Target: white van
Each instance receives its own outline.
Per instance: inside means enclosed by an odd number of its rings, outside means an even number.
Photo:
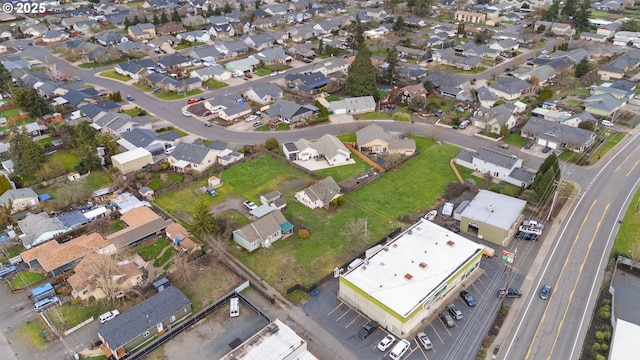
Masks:
[[[613,125],[613,123],[611,121],[607,120],[602,120],[601,123],[603,126],[612,127]]]
[[[239,298],[235,297],[230,299],[230,317],[235,317],[239,316]]]
[[[39,312],[44,310],[57,304],[59,301],[58,297],[55,296],[50,298],[46,298],[35,303],[34,306],[35,311]]]
[[[406,352],[410,349],[410,343],[409,341],[405,339],[401,339],[393,348],[389,353],[389,357],[394,360],[398,360],[402,358]]]

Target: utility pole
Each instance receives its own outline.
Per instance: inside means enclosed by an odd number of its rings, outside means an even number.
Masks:
[[[513,253],[507,252],[509,251],[504,250],[502,254],[502,259],[509,271],[507,276],[506,283],[504,289],[505,293],[503,294],[502,299],[501,308],[504,308],[509,286],[514,268],[512,265],[515,259],[515,255],[517,254],[517,248],[515,248]]]

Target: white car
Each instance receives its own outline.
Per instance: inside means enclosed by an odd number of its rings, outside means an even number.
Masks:
[[[381,351],[386,351],[396,340],[395,336],[388,334],[390,335],[387,335],[378,343],[377,348]]]
[[[257,205],[251,201],[247,200],[243,202],[243,205],[250,210],[253,210],[257,208]]]
[[[417,338],[425,350],[429,350],[433,349],[433,344],[424,332],[420,332],[417,334]]]
[[[107,312],[99,316],[99,321],[102,325],[103,324],[111,320],[120,314],[118,310],[113,310],[108,312]]]
[[[165,154],[169,155],[175,150],[175,146],[171,146],[169,147],[164,150]]]
[[[182,114],[187,117],[191,117],[192,115],[193,114],[188,111],[182,111]]]
[[[257,119],[258,117],[255,115],[252,115],[248,116],[245,120],[246,122],[250,122]]]
[[[285,70],[278,71],[278,74],[283,74],[287,71],[286,70]]]
[[[213,109],[212,107],[211,113],[214,114],[220,112],[222,109],[222,107],[214,107]]]
[[[277,72],[272,72],[271,71],[270,76],[272,76],[272,77],[277,75]]]
[[[542,50],[541,53],[543,54],[547,54],[548,52],[548,50],[544,49],[546,50]]]

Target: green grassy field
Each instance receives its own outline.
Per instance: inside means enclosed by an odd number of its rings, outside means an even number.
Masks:
[[[99,75],[103,77],[104,77],[117,80],[124,82],[131,80],[131,78],[130,77],[118,74],[115,70],[108,70],[97,74]]]
[[[51,331],[40,317],[23,324],[16,329],[16,336],[31,347],[35,349],[43,349],[46,347],[47,343],[43,336],[43,331]]]
[[[27,271],[20,271],[14,278],[11,283],[12,287],[16,289],[22,289],[29,286],[36,284],[45,279],[45,275],[40,273],[35,273]]]
[[[367,120],[384,119],[392,119],[392,115],[388,113],[384,112],[370,112],[372,113],[360,114],[355,116],[359,119]]]
[[[169,242],[164,239],[160,239],[155,242],[144,246],[137,249],[136,252],[138,254],[146,261],[155,260],[165,247],[170,246]]]
[[[161,91],[155,94],[155,96],[163,100],[177,100],[200,94],[203,92],[201,89],[194,89],[187,91],[186,94],[183,92],[176,93],[168,91]]]
[[[203,81],[203,86],[208,88],[211,89],[218,89],[223,88],[229,86],[226,83],[214,80],[215,79],[211,79],[204,82]]]
[[[68,151],[59,151],[49,157],[48,161],[58,163],[62,165],[67,171],[74,171],[76,164],[78,163],[79,157],[78,155],[72,152]]]
[[[152,177],[152,181],[149,183],[149,187],[155,191],[164,188],[168,187],[176,183],[181,182],[184,178],[182,175],[173,173],[168,173],[164,176],[160,176],[163,174],[154,174]]]
[[[625,214],[612,249],[612,257],[619,255],[629,258],[633,257],[633,253],[640,254],[640,241],[638,238],[638,233],[640,233],[640,213],[638,205],[640,201],[640,191],[637,190]]]
[[[355,160],[355,164],[339,166],[322,169],[315,171],[317,173],[323,176],[323,177],[332,176],[336,182],[342,181],[364,172],[370,169],[372,167],[366,163],[358,157],[352,154],[351,159]]]
[[[56,306],[55,311],[49,311],[49,318],[53,325],[61,329],[69,329],[79,324],[93,316],[96,318],[107,311],[111,310],[109,307],[101,305],[93,304],[80,306],[71,304],[67,305]]]

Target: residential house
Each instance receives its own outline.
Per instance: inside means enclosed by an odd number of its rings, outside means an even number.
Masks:
[[[259,65],[260,62],[253,56],[249,56],[249,57],[236,60],[229,61],[224,65],[227,70],[233,72],[238,72],[242,73],[249,72],[253,72],[254,68]]]
[[[86,16],[82,15],[83,16],[75,16],[65,17],[61,22],[61,26],[62,26],[67,29],[72,29],[75,23],[88,20],[90,19]]]
[[[419,83],[420,84],[409,85],[402,88],[397,92],[394,93],[398,95],[389,94],[388,100],[391,101],[396,100],[402,102],[408,103],[412,100],[421,97],[426,99],[428,94],[423,84]]]
[[[289,222],[279,210],[274,210],[250,224],[243,227],[237,230],[233,231],[233,238],[236,243],[251,252],[261,247],[270,248],[272,243],[278,240],[285,238],[294,233],[294,225]]]
[[[113,169],[118,169],[122,175],[141,170],[147,166],[154,163],[152,152],[144,148],[140,147],[125,151],[112,156],[111,157],[112,165]],[[160,152],[163,152],[164,147],[160,145]]]
[[[169,224],[152,210],[141,203],[142,206],[129,209],[122,215],[120,219],[126,226],[125,228],[107,236],[106,240],[115,246],[118,251],[122,250],[137,244],[146,239],[159,234],[163,232]]]
[[[260,51],[271,46],[275,44],[275,39],[267,32],[263,33],[259,33],[254,35],[245,35],[242,39],[252,50]]]
[[[11,206],[11,214],[26,210],[36,206],[40,204],[39,199],[37,193],[30,188],[22,188],[20,189],[10,189],[6,191],[0,195],[0,206],[5,206],[3,207]]]
[[[300,139],[294,142],[283,144],[283,152],[286,158],[292,161],[303,161],[325,159],[330,166],[348,164],[350,157],[350,152],[342,142],[336,137],[329,134],[325,134],[319,139],[313,142],[305,139]]]
[[[91,298],[98,300],[104,299],[107,295],[98,283],[97,276],[96,264],[102,264],[111,262],[110,255],[104,254],[92,253],[86,254],[73,269],[74,273],[66,280],[72,289],[71,294],[74,298],[78,298],[85,301]],[[143,273],[141,269],[144,262],[140,256],[136,254],[135,261],[128,261],[117,262],[113,273],[109,274],[108,280],[113,284],[118,284],[115,288],[118,292],[125,292],[143,284]]]
[[[69,227],[67,227],[54,217],[50,217],[47,212],[39,212],[41,213],[29,214],[22,219],[18,221],[18,227],[22,233],[19,238],[23,246],[28,249],[46,242],[61,234],[73,230]]]
[[[486,86],[481,86],[481,87],[477,89],[477,97],[479,102],[482,107],[489,108],[493,106],[498,99],[497,98]]]
[[[538,117],[532,116],[523,127],[521,131],[521,136],[534,140],[538,144],[542,146],[547,146],[553,149],[568,149],[577,152],[584,152],[596,141],[597,135],[591,131],[555,122],[548,121]]]
[[[127,32],[129,36],[132,40],[142,41],[143,40],[150,40],[156,37],[156,30],[154,25],[150,23],[142,23],[138,24],[129,26]]]
[[[82,235],[62,244],[56,241],[49,241],[43,244],[22,252],[20,255],[24,262],[30,267],[39,266],[47,273],[56,276],[73,269],[83,257],[91,253],[110,254],[115,253],[116,249],[98,233],[92,233],[88,235]]]
[[[339,57],[334,57],[323,62],[315,63],[311,66],[311,71],[314,72],[318,71],[327,76],[331,74],[339,73],[346,74],[350,65],[350,63],[343,58]]]
[[[504,153],[488,148],[481,148],[477,151],[463,150],[456,156],[456,164],[484,174],[519,187],[526,188],[530,186],[535,176],[535,172],[522,167],[522,159],[509,154]]]
[[[497,50],[501,52],[514,51],[518,49],[519,48],[519,44],[516,40],[512,39],[503,39],[505,40],[500,40],[489,45],[489,48]]]
[[[76,31],[80,32],[85,35],[90,35],[95,32],[97,32],[101,30],[101,26],[100,25],[97,21],[93,20],[84,20],[86,21],[82,21],[76,22],[73,26],[73,30]]]
[[[206,19],[200,15],[191,15],[184,17],[181,19],[181,23],[185,26],[191,28],[200,28],[204,26],[208,23]]]
[[[96,39],[101,45],[106,46],[114,45],[119,43],[123,41],[127,41],[129,39],[118,33],[114,31],[110,30],[97,35],[96,34]]]
[[[107,112],[102,115],[90,125],[97,130],[101,131],[103,133],[107,133],[119,137],[126,131],[130,131],[136,128],[148,129],[152,128],[151,120],[145,116],[138,116],[132,117],[124,113],[117,113]]]
[[[330,111],[334,114],[349,114],[351,115],[372,112],[376,110],[376,103],[373,96],[365,96],[361,97],[356,97],[344,98],[340,100],[336,101],[330,102]]]
[[[327,208],[332,201],[342,196],[340,187],[331,176],[329,176],[310,186],[298,192],[296,192],[295,197],[299,202],[311,209],[322,208]]]
[[[208,45],[206,46],[202,46],[196,48],[189,53],[189,57],[197,61],[203,61],[211,63],[215,63],[217,59],[224,57],[224,55],[213,45]]]
[[[305,58],[312,59],[316,57],[316,52],[314,51],[318,48],[316,46],[310,43],[301,43],[303,44],[298,44],[290,47],[289,49],[289,53],[293,54],[293,55],[301,58]]]
[[[192,43],[195,42],[208,42],[211,40],[210,35],[206,30],[195,30],[193,31],[180,33],[176,35],[177,39],[183,41],[181,40],[187,41]]]
[[[484,24],[486,17],[485,13],[470,11],[461,10],[457,10],[454,14],[455,21],[458,22],[470,23],[479,24]]]
[[[365,31],[364,32],[364,36],[368,39],[378,39],[389,33],[389,29],[387,29],[387,28],[382,26],[377,28]]]
[[[280,199],[282,194],[278,191],[277,190],[273,190],[263,194],[258,198],[260,198],[260,202],[264,205],[269,205]]]
[[[556,77],[557,73],[556,69],[550,65],[541,65],[543,66],[538,66],[526,71],[514,73],[516,77],[525,81],[530,80],[534,78],[538,80],[538,86],[543,86],[550,82],[554,78]]]
[[[227,71],[224,67],[218,64],[215,64],[210,66],[197,69],[190,72],[190,77],[194,77],[199,79],[203,82],[213,79],[217,81],[222,82],[229,80],[231,77],[231,72]]]
[[[201,88],[203,82],[198,78],[191,77],[181,80],[176,80],[175,78],[154,72],[148,75],[147,84],[155,88],[158,88],[176,93],[189,91],[195,89]]]
[[[248,100],[252,101],[258,104],[263,105],[274,102],[279,99],[283,97],[283,91],[281,87],[274,83],[257,83],[243,93],[243,97]]]
[[[599,24],[597,27],[596,34],[605,36],[608,39],[612,38],[613,36],[618,30],[621,24],[622,23],[616,22],[610,22],[612,23],[604,24]]]
[[[204,104],[207,109],[214,112],[214,109],[219,109],[217,115],[221,118],[227,121],[232,121],[243,116],[251,113],[252,111],[251,107],[245,102],[239,102],[234,100],[234,98],[224,97],[219,97],[221,98],[212,99],[208,101]]]
[[[205,146],[188,143],[179,143],[167,158],[170,165],[176,169],[182,172],[189,170],[199,173],[207,169],[216,163],[217,153],[216,151]]]
[[[228,40],[228,41],[216,43],[215,45],[221,53],[225,54],[225,56],[230,57],[236,57],[242,54],[249,52],[249,48],[246,43],[241,40]]]
[[[322,72],[316,71],[318,72],[312,72],[298,73],[290,74],[286,75],[285,80],[289,83],[293,84],[299,89],[303,91],[308,91],[310,92],[316,89],[322,88],[328,84],[329,80]]]
[[[169,54],[157,59],[157,63],[161,68],[165,69],[180,68],[184,68],[192,66],[192,61],[187,58],[174,54]]]
[[[497,97],[502,98],[506,100],[515,100],[532,91],[533,87],[532,85],[525,81],[516,77],[499,77],[496,82],[488,86],[489,90],[494,93]]]
[[[595,127],[598,123],[598,120],[591,115],[590,113],[586,112],[581,112],[583,113],[579,113],[572,116],[568,119],[563,122],[566,125],[574,127],[578,127],[581,122],[589,122],[593,124]]]
[[[155,63],[150,59],[141,59],[119,63],[114,66],[114,70],[119,74],[125,76],[132,77],[130,78],[138,80],[142,71],[148,72],[146,68],[155,68]]]
[[[157,27],[156,30],[157,35],[173,35],[181,33],[188,31],[187,30],[182,24],[174,22],[170,22],[163,25]]]
[[[273,120],[281,121],[287,124],[292,124],[303,121],[314,116],[315,114],[316,108],[295,103],[285,99],[279,99],[263,112]]]
[[[116,360],[123,359],[129,354],[145,345],[152,339],[162,337],[170,329],[191,315],[192,309],[190,300],[178,289],[173,286],[169,286],[155,295],[147,299],[98,327],[97,331],[99,339],[103,342],[104,351]]]
[[[219,164],[224,166],[229,165],[232,163],[239,161],[244,158],[244,154],[227,148],[227,149],[222,150],[219,154],[218,153],[217,160]]]
[[[214,24],[205,30],[210,34],[210,36],[214,37],[219,40],[223,40],[231,38],[236,35],[236,29],[234,29],[233,25],[228,22],[224,24]],[[257,18],[253,23],[259,22]],[[257,24],[256,25],[257,28],[261,28]],[[272,19],[269,19],[271,24]]]
[[[284,50],[280,45],[265,48],[261,51],[251,56],[263,64],[285,64],[290,63],[293,59],[292,57],[286,54]]]
[[[167,238],[171,241],[172,245],[178,250],[182,252],[188,253],[192,253],[197,250],[201,248],[189,235],[188,231],[179,223],[173,222],[167,226],[166,230],[166,234]]]
[[[620,99],[613,95],[609,93],[605,93],[598,95],[594,95],[584,99],[583,104],[586,112],[596,115],[607,117],[611,117],[613,113],[620,109],[624,105],[626,104],[626,98]]]
[[[413,155],[416,150],[416,145],[414,140],[400,136],[395,136],[387,132],[379,125],[375,124],[371,124],[371,125],[356,131],[356,141],[358,150],[362,153],[385,154],[394,154]]]
[[[511,104],[502,104],[498,106],[490,108],[479,108],[471,118],[473,125],[485,131],[486,132],[501,135],[504,127],[508,130],[516,126],[517,119],[513,114],[515,107]]]
[[[433,57],[436,62],[441,64],[446,65],[452,66],[464,70],[469,71],[476,68],[482,64],[482,59],[478,56],[459,56],[453,48],[446,48],[446,49],[434,51]]]
[[[581,32],[580,35],[580,39],[585,40],[587,40],[595,42],[602,42],[602,43],[606,42],[608,38],[606,35],[590,32]]]
[[[70,35],[66,32],[62,30],[47,30],[43,35],[41,39],[43,43],[50,43],[63,41],[68,39]]]

